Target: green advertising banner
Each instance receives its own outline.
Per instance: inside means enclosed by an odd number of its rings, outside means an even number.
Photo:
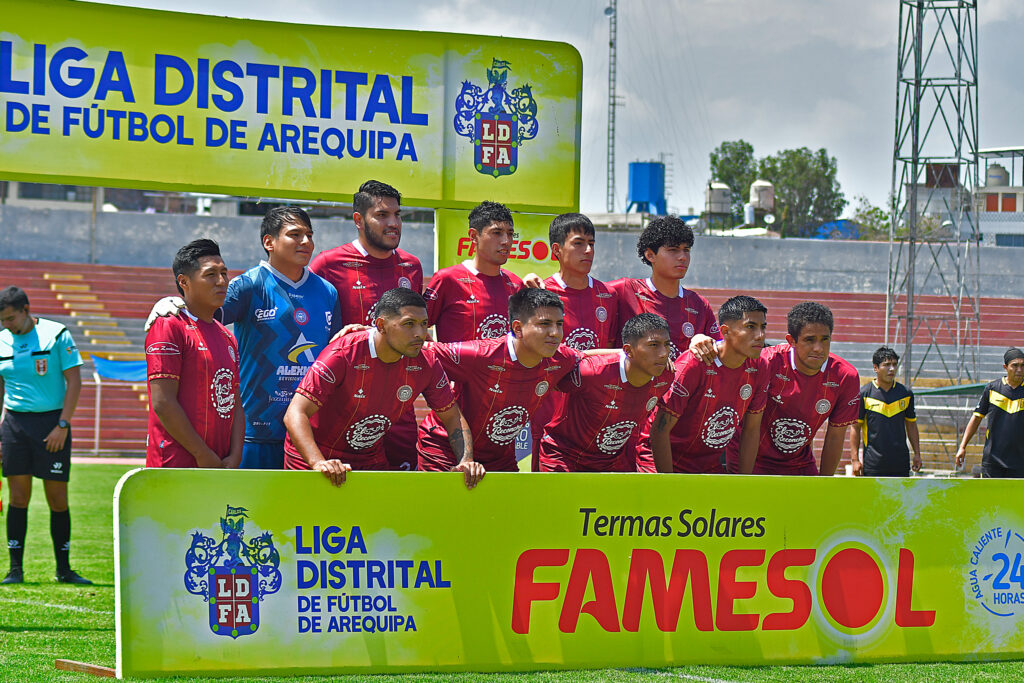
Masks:
[[[513,212],[515,235],[508,260],[503,268],[522,277],[532,272],[544,278],[557,272],[560,266],[554,258],[548,237],[550,224],[555,215]],[[435,213],[435,270],[453,265],[472,258],[475,250],[468,233],[468,222],[469,210],[437,209]]]
[[[1024,517],[1020,481],[613,474],[488,474],[479,487],[467,492],[459,474],[356,472],[338,489],[317,472],[137,470],[124,476],[115,491],[117,664],[118,676],[483,671],[705,664],[758,664],[1010,659],[1024,657]]]
[[[565,43],[453,34],[271,23],[53,0],[0,0],[0,176],[17,180],[235,194],[245,196],[348,201],[363,180],[374,177],[397,186],[409,206],[473,207],[483,197],[494,197],[519,210],[570,211],[578,207],[582,70],[579,52]]]

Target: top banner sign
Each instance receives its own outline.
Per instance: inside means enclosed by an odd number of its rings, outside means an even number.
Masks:
[[[0,0],[4,22],[0,38],[0,176],[19,180],[226,193],[250,196],[346,201],[368,177],[396,185],[409,205],[468,209],[487,197],[519,210],[561,212],[578,208],[582,69],[579,53],[566,43],[438,33],[283,24],[47,0]]]

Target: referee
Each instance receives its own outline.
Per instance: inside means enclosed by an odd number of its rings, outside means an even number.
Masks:
[[[10,502],[6,525],[11,568],[1,584],[23,583],[23,556],[33,475],[43,480],[45,494],[51,511],[50,528],[57,565],[56,580],[61,583],[92,584],[71,569],[69,562],[71,525],[67,491],[70,469],[71,438],[69,424],[81,392],[81,358],[75,343],[66,328],[60,323],[31,317],[27,294],[17,286],[0,290],[0,391],[5,414],[0,425],[0,452],[4,477],[9,480]]]

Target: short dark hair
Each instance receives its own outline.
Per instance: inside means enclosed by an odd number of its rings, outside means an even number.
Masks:
[[[0,310],[10,307],[18,311],[24,311],[29,305],[29,300],[27,295],[24,290],[16,286],[10,286],[0,291]]]
[[[899,355],[891,348],[883,346],[875,350],[872,356],[872,362],[873,366],[878,366],[889,359],[898,363],[899,359]]]
[[[483,230],[493,223],[507,223],[514,226],[512,214],[508,208],[504,205],[496,202],[488,201],[483,201],[471,210],[469,216],[469,228],[479,232]]]
[[[560,298],[549,290],[528,287],[524,287],[510,297],[509,302],[509,321],[516,320],[525,323],[532,317],[536,310],[542,307],[552,307],[564,312],[564,305]]]
[[[692,246],[694,242],[694,236],[692,230],[682,219],[672,216],[660,216],[653,219],[642,232],[638,240],[637,247],[638,255],[645,264],[651,265],[646,256],[646,251],[650,248],[655,254],[663,245],[672,247],[680,245]]]
[[[641,313],[627,320],[622,329],[621,337],[625,344],[634,345],[652,332],[662,331],[668,334],[670,333],[668,324],[664,318],[652,313]]]
[[[181,274],[189,276],[200,268],[200,258],[214,256],[219,257],[221,256],[218,244],[214,241],[206,238],[201,238],[192,241],[180,248],[176,254],[172,265],[172,269],[175,279],[175,283],[179,293],[184,294],[181,286],[177,282],[177,276]]]
[[[376,200],[383,198],[390,198],[394,199],[401,205],[401,196],[397,189],[385,183],[375,180],[368,180],[363,183],[353,197],[353,208],[355,212],[364,215],[371,208]]]
[[[563,245],[571,233],[577,232],[592,238],[596,233],[592,221],[585,215],[578,213],[564,213],[555,217],[551,222],[549,228],[549,243]]]
[[[746,295],[738,295],[732,297],[724,302],[720,307],[718,313],[718,321],[719,325],[738,320],[742,320],[744,314],[754,312],[761,312],[767,315],[767,308],[756,298]]]
[[[793,307],[787,315],[787,331],[790,336],[796,339],[806,325],[818,323],[825,325],[832,334],[834,321],[831,310],[819,302],[802,302]]]
[[[373,318],[380,317],[392,318],[401,315],[401,309],[410,306],[426,309],[426,302],[421,294],[411,289],[403,287],[397,287],[384,292],[375,305]]]
[[[279,206],[271,209],[266,213],[261,224],[260,233],[261,244],[264,236],[269,236],[276,238],[285,224],[300,224],[312,229],[310,217],[304,209],[294,206]]]

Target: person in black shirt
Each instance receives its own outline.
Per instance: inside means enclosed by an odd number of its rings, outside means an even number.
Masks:
[[[859,429],[850,430],[851,460],[854,474],[872,476],[909,476],[911,466],[916,473],[921,467],[919,431],[916,422],[913,393],[903,385],[895,381],[899,360],[895,351],[886,347],[881,347],[874,352],[872,360],[876,378],[861,388],[858,423]],[[912,465],[907,444],[908,437],[914,452]],[[859,454],[863,437],[863,455]]]
[[[1024,383],[1024,351],[1013,346],[1004,353],[1005,377],[990,382],[985,388],[978,404],[964,431],[956,456],[956,467],[961,467],[965,459],[966,447],[975,434],[984,416],[988,415],[989,419],[982,461],[982,476],[996,478],[1024,478]]]

